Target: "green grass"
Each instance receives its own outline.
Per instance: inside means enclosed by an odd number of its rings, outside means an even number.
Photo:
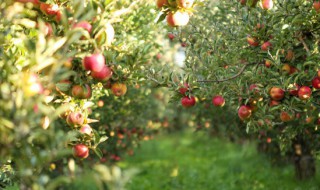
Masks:
[[[231,143],[220,139],[210,138],[204,134],[179,133],[159,137],[155,140],[142,143],[141,148],[136,151],[135,156],[126,158],[120,165],[125,168],[135,167],[140,169],[140,173],[133,178],[127,185],[128,190],[256,190],[260,189],[275,190],[313,190],[320,189],[320,181],[318,176],[314,179],[302,182],[295,180],[293,166],[289,165],[281,167],[273,167],[264,156],[256,152],[256,147],[254,143],[240,145]]]

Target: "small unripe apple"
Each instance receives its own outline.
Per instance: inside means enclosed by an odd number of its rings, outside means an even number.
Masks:
[[[51,5],[53,4],[42,3],[41,1],[40,6],[40,10],[45,14],[49,16],[53,16],[57,14],[59,11],[59,6],[56,4]]]
[[[76,157],[81,158],[83,159],[88,157],[89,155],[89,149],[86,145],[80,144],[78,144],[74,146],[73,149],[73,155]]]
[[[270,89],[270,93],[269,93],[272,99],[278,101],[283,99],[285,94],[285,91],[278,87],[273,87]]]
[[[246,105],[242,105],[238,110],[238,115],[241,120],[245,120],[251,117],[252,111],[251,107]]]
[[[298,95],[300,99],[305,100],[309,99],[311,97],[312,91],[310,87],[306,86],[302,86],[302,88],[301,86],[298,92]]]
[[[115,96],[122,96],[126,94],[127,90],[127,86],[123,83],[114,83],[111,88],[112,92]]]
[[[225,100],[222,96],[218,95],[216,97],[215,95],[212,99],[212,102],[214,106],[221,107],[223,107],[225,103]]]
[[[194,0],[177,0],[177,3],[179,7],[184,8],[191,8],[194,2]]]
[[[319,0],[315,0],[317,1],[314,1],[313,6],[317,13],[318,12],[320,11],[320,1]]]
[[[286,122],[290,121],[294,118],[290,115],[288,114],[290,113],[283,111],[280,113],[280,117],[281,121]]]
[[[160,10],[164,5],[168,5],[168,1],[166,0],[157,0],[157,6]]]
[[[167,16],[166,21],[167,19],[167,24],[172,27],[180,26],[184,26],[188,24],[189,20],[189,14],[187,12],[183,12],[178,10],[179,11],[173,12],[175,13],[169,12],[169,14]]]
[[[260,4],[261,8],[266,9],[264,10],[269,10],[273,8],[273,0],[261,0]]]
[[[97,72],[92,71],[91,74],[91,76],[95,79],[102,81],[104,81],[109,80],[112,76],[113,72],[111,68],[105,65],[101,71]]]
[[[79,133],[91,135],[92,131],[92,129],[90,125],[86,124],[82,126],[79,131],[81,132]]]
[[[248,36],[247,39],[248,44],[253,47],[255,47],[259,46],[259,42],[257,38]]]
[[[81,21],[73,25],[73,28],[82,28],[90,33],[91,33],[92,27],[92,26],[89,22],[85,21]]]
[[[315,77],[312,81],[312,86],[316,89],[320,89],[320,77]]]
[[[196,103],[195,97],[193,96],[190,97],[190,98],[187,96],[186,96],[182,98],[181,101],[182,106],[188,108],[194,106]]]
[[[83,61],[83,65],[86,70],[94,71],[95,72],[99,72],[104,68],[105,64],[105,56],[104,58],[103,54],[97,53],[95,54],[94,54],[84,57]]]
[[[272,45],[271,42],[267,41],[268,42],[264,42],[261,46],[261,50],[264,51],[268,51],[270,47],[271,49]]]
[[[78,125],[82,125],[84,122],[84,117],[82,113],[78,112],[71,112],[67,117],[67,121],[68,125],[73,126]]]

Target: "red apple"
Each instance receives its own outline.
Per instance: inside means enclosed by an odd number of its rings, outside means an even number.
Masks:
[[[83,125],[80,129],[80,133],[85,134],[91,135],[92,131],[92,129],[90,125],[87,124]]]
[[[84,57],[83,61],[83,65],[86,70],[88,70],[96,72],[100,72],[105,66],[105,59],[103,55],[104,54],[98,53],[88,56]]]
[[[179,11],[177,11],[173,13],[174,12],[169,12],[169,14],[167,16],[166,21],[167,19],[167,24],[172,27],[180,26],[184,26],[188,24],[189,20],[189,14],[187,12],[183,12],[178,10]]]
[[[270,60],[265,60],[265,66],[268,68],[270,68],[272,64]]]
[[[55,21],[59,23],[61,21],[62,17],[62,12],[59,10],[55,16]]]
[[[246,0],[239,0],[240,4],[242,5],[246,5]]]
[[[215,95],[212,99],[212,102],[214,106],[221,107],[223,107],[225,103],[225,100],[222,96],[218,95],[216,97]]]
[[[280,88],[276,87],[273,87],[271,88],[269,93],[272,99],[278,101],[283,99],[285,94],[285,91]]]
[[[294,96],[298,96],[299,86],[299,85],[295,83],[295,85],[294,83],[292,87],[290,87],[289,92],[290,95]]]
[[[320,89],[320,77],[315,77],[312,81],[312,86],[316,89]]]
[[[264,51],[268,51],[268,49],[272,47],[272,44],[268,41],[266,42],[264,42],[261,46],[261,50]]]
[[[302,88],[301,86],[298,92],[298,95],[300,99],[305,100],[309,99],[311,97],[312,91],[310,87],[306,86],[302,86]]]
[[[104,65],[103,69],[101,71],[97,72],[92,71],[91,74],[91,76],[95,79],[102,81],[104,81],[109,80],[112,76],[113,72],[110,67],[109,67],[105,65]]]
[[[251,107],[246,105],[242,105],[238,110],[238,115],[241,120],[245,120],[251,117],[252,111]]]
[[[294,118],[290,115],[288,114],[290,113],[283,111],[280,113],[280,117],[281,121],[286,122],[290,121]]]
[[[83,159],[88,157],[89,155],[89,149],[86,145],[80,144],[78,144],[74,146],[73,149],[73,155],[76,157]]]
[[[286,63],[286,64],[283,65],[281,69],[284,74],[289,74],[291,69],[291,66],[290,65]]]
[[[89,22],[85,21],[81,21],[73,25],[73,28],[82,28],[90,33],[91,33],[92,27],[92,26]]]
[[[182,42],[181,45],[183,47],[187,47],[187,43],[186,42]]]
[[[91,87],[87,84],[83,85],[85,86],[78,85],[74,85],[71,90],[71,93],[74,98],[81,99],[89,99],[91,96]]]
[[[157,6],[160,10],[164,5],[168,5],[168,1],[166,0],[157,0]]]
[[[320,70],[317,71],[317,75],[320,79]]]
[[[181,101],[182,106],[187,108],[190,107],[194,106],[196,102],[195,98],[196,97],[192,96],[190,98],[187,96],[186,96],[182,98]]]
[[[127,90],[127,86],[125,84],[121,83],[114,83],[111,88],[112,92],[115,96],[122,96],[126,94]]]
[[[49,16],[53,16],[57,14],[59,11],[59,6],[56,4],[51,5],[53,4],[42,3],[41,1],[40,6],[40,10],[45,14]]]
[[[273,8],[273,1],[271,0],[261,0],[260,4],[261,8],[266,9],[264,10],[269,10]]]
[[[71,112],[67,117],[67,121],[68,125],[73,126],[78,125],[82,125],[84,121],[84,117],[82,113],[78,112]]]
[[[248,42],[250,46],[257,47],[259,44],[259,42],[257,38],[248,36],[247,38],[247,42]]]
[[[179,7],[184,8],[191,8],[194,2],[194,0],[177,0],[177,3]]]
[[[318,12],[320,11],[320,1],[319,0],[315,0],[317,1],[314,1],[313,6],[317,13]]]
[[[184,87],[179,88],[179,90],[180,94],[184,95],[184,97],[187,91],[188,91],[189,87],[188,83],[184,83],[183,87],[184,85]]]
[[[175,38],[175,35],[171,33],[168,33],[168,37],[171,41],[172,40]]]
[[[279,105],[281,102],[274,100],[270,100],[269,105],[271,107]]]

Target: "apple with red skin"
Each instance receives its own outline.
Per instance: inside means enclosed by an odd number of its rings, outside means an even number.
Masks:
[[[175,12],[169,12],[166,18],[167,22],[168,25],[172,27],[180,26],[184,26],[188,24],[189,20],[189,14],[187,12],[183,12],[179,10]]]
[[[298,92],[300,87],[298,84],[294,84],[294,86],[293,87],[289,89],[289,94],[293,96],[298,96]]]
[[[242,5],[246,5],[246,0],[239,0],[240,4]]]
[[[181,103],[183,107],[188,108],[194,106],[196,103],[195,97],[193,96],[190,97],[186,96],[181,99]]]
[[[279,105],[281,102],[275,100],[271,100],[269,103],[270,108],[271,107]]]
[[[168,37],[171,41],[172,40],[175,38],[175,35],[171,33],[168,33]]]
[[[74,98],[81,99],[88,99],[90,98],[92,94],[91,91],[91,87],[87,84],[83,85],[85,86],[78,85],[74,85],[72,88],[71,93]]]
[[[320,79],[320,70],[317,71],[317,75]]]
[[[253,47],[255,47],[259,46],[259,42],[257,38],[249,36],[248,35],[247,40],[248,44]]]
[[[320,77],[315,77],[312,81],[312,86],[316,89],[320,89]]]
[[[272,64],[270,60],[266,60],[265,62],[265,66],[268,68],[270,68]]]
[[[184,87],[179,88],[179,93],[185,96],[186,92],[188,91],[189,87],[188,83],[184,83],[183,87],[184,85]]]
[[[78,112],[71,112],[67,117],[67,121],[68,125],[73,126],[78,125],[82,125],[84,122],[84,117],[82,113]]]
[[[191,8],[194,2],[194,0],[177,0],[177,5],[181,8],[187,8],[185,9]]]
[[[301,100],[306,100],[310,98],[312,93],[312,91],[310,87],[306,86],[302,86],[302,88],[301,86],[298,92],[298,95]]]
[[[89,70],[95,72],[99,72],[104,68],[105,64],[105,58],[102,53],[97,53],[95,54],[94,54],[84,57],[83,61],[83,65],[86,70]]]
[[[282,67],[281,69],[283,73],[288,74],[289,74],[291,70],[291,66],[289,64],[285,63]]]
[[[82,126],[79,131],[81,132],[79,133],[91,135],[92,131],[92,129],[90,125],[86,124]]]
[[[294,118],[288,113],[289,112],[283,111],[280,113],[280,117],[281,121],[286,122],[290,121]]]
[[[168,5],[168,1],[166,0],[157,0],[157,4],[156,2],[158,8],[161,9],[164,5]]]
[[[264,51],[268,51],[268,49],[272,47],[272,46],[271,42],[267,41],[268,42],[264,42],[261,46],[261,50]]]
[[[89,22],[85,21],[81,21],[79,22],[74,24],[73,27],[74,28],[82,28],[90,33],[91,33],[92,29],[92,26]]]
[[[86,145],[80,144],[78,144],[74,146],[73,149],[73,153],[74,157],[77,157],[83,159],[88,157],[89,155],[89,149]]]
[[[40,6],[40,10],[45,14],[49,16],[55,16],[59,11],[59,6],[56,4],[51,5],[53,4],[42,3],[41,1]]]
[[[95,79],[102,81],[104,81],[108,80],[112,77],[113,73],[112,69],[109,67],[105,65],[104,65],[103,69],[101,71],[97,72],[92,71],[91,74],[91,76]]]
[[[214,96],[212,99],[212,102],[214,106],[219,107],[223,107],[225,104],[225,99],[220,95],[216,95],[218,96]]]
[[[111,88],[112,92],[115,96],[122,96],[126,94],[127,90],[127,86],[123,83],[114,83]]]
[[[250,106],[246,105],[242,105],[238,110],[238,115],[241,120],[245,120],[250,118],[252,113],[252,110]]]
[[[315,2],[314,0],[313,6],[317,13],[318,12],[320,11],[320,1],[316,0]]]
[[[266,9],[264,10],[269,10],[273,8],[273,0],[261,0],[260,4],[261,8]]]
[[[278,87],[272,87],[270,90],[269,95],[270,93],[270,97],[274,100],[279,101],[283,99],[285,95],[285,91],[282,89]]]

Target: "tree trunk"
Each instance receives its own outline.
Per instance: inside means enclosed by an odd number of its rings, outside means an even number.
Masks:
[[[307,148],[305,147],[304,147],[300,144],[294,144],[294,158],[295,172],[296,178],[300,180],[304,180],[309,179],[315,177],[316,169],[316,163],[314,158],[312,154],[308,151],[307,152],[302,149]]]

